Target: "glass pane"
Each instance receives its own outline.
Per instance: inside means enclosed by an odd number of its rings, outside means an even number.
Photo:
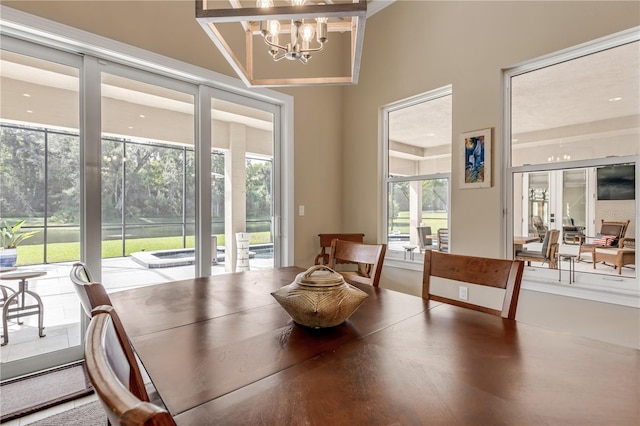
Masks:
[[[212,234],[217,237],[217,252],[220,268],[215,268],[214,273],[237,271],[235,232],[248,232],[250,238],[249,269],[273,268],[274,264],[273,211],[273,114],[235,103],[212,98],[212,211]]]
[[[414,176],[441,173],[451,173],[452,96],[448,95],[402,108],[389,112],[388,157],[388,176]]]
[[[194,117],[194,95],[102,72],[102,123],[103,253],[103,280],[108,291],[123,288],[122,277],[126,272],[128,281],[142,286],[195,276],[195,255],[193,237],[193,227],[195,214]]]
[[[621,46],[516,76],[511,79],[512,165],[555,163],[570,161],[640,154],[637,127],[640,111],[640,41]]]
[[[587,208],[586,197],[587,191],[586,170],[567,170],[563,171],[563,200],[562,204],[563,214],[563,225],[572,226],[580,226],[584,227],[586,224]]]
[[[32,309],[33,314],[8,321],[7,345],[0,348],[3,374],[12,369],[12,363],[29,357],[35,369],[50,367],[53,352],[58,352],[59,360],[64,359],[60,352],[80,345],[80,307],[77,297],[69,279],[69,262],[80,259],[80,239],[79,73],[77,68],[2,50],[0,56],[0,161],[0,221],[12,225],[24,219],[20,232],[35,231],[34,235],[17,244],[17,272],[29,271],[42,274],[27,280],[28,289],[41,298],[44,330],[40,333],[38,325],[38,314]],[[1,284],[15,291],[19,291],[19,282],[3,274]],[[27,294],[24,302],[26,306],[35,304],[35,297]],[[22,306],[22,297],[18,296],[18,306]]]
[[[545,229],[548,229],[550,223],[551,215],[549,208],[549,177],[548,173],[531,173],[528,175],[529,179],[528,195],[529,193],[528,204],[528,216],[529,232],[533,234],[539,233],[543,235]]]
[[[572,255],[575,259],[575,269],[577,274],[584,273],[635,277],[635,260],[630,253],[635,254],[635,242],[627,239],[635,236],[635,164],[620,164],[620,165],[560,170],[541,173],[514,173],[514,236],[519,245],[530,251],[541,251],[548,230],[560,230],[557,252],[565,260],[570,259],[565,255]],[[531,266],[548,268],[550,264],[542,262],[531,262]],[[603,235],[616,235],[614,240],[603,240]],[[561,222],[553,219],[562,216]],[[616,189],[610,190],[613,185]]]
[[[388,250],[404,250],[406,246],[415,246],[421,250],[428,249],[438,249],[438,241],[437,236],[438,230],[448,229],[448,209],[449,179],[426,179],[414,181],[393,182],[389,184],[388,215],[389,220],[388,227]]]

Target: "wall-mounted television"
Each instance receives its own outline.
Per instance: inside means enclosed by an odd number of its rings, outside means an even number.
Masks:
[[[635,200],[635,164],[620,164],[600,167],[596,169],[597,183],[597,200]]]

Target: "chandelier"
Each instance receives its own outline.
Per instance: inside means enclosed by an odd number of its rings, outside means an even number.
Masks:
[[[196,19],[238,75],[247,86],[288,86],[350,84],[357,83],[363,41],[367,7],[366,0],[323,0],[329,3],[316,3],[312,0],[252,0],[248,1],[234,0],[196,0]],[[313,54],[324,50],[322,60],[340,64],[347,63],[349,73],[337,74],[333,67],[313,61],[317,66],[308,65],[301,68],[284,65],[271,66],[267,63],[279,62],[285,58],[286,62],[307,64]],[[330,34],[333,41],[330,48],[326,48]],[[344,66],[339,70],[347,70]],[[318,75],[327,70],[326,74]]]
[[[321,51],[327,41],[327,27],[328,17],[321,17],[315,18],[316,26],[309,23],[305,23],[304,19],[297,17],[290,20],[290,42],[285,45],[280,45],[280,36],[282,27],[279,20],[273,20],[261,21],[260,26],[262,35],[266,44],[270,47],[269,54],[273,57],[274,61],[278,61],[284,58],[291,60],[297,60],[306,64],[311,57],[312,52]],[[274,6],[273,0],[257,0],[257,7],[262,8],[269,8]],[[292,0],[292,6],[302,6],[306,0]],[[316,33],[317,47],[309,47]]]

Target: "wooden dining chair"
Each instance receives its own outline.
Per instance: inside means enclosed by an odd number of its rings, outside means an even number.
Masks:
[[[328,265],[329,261],[329,254],[326,250],[330,250],[332,241],[335,239],[340,239],[340,240],[357,242],[362,243],[364,238],[365,234],[361,233],[324,233],[322,234],[318,234],[320,245],[320,252],[316,256],[314,260],[314,264],[319,265]]]
[[[426,300],[430,299],[483,312],[501,316],[510,319],[515,319],[524,267],[524,262],[519,260],[498,259],[450,254],[432,250],[425,252],[424,261],[422,296]],[[466,283],[504,289],[505,293],[501,311],[480,305],[448,297],[431,294],[431,277],[439,277],[458,282],[455,289],[456,294],[459,283]],[[454,284],[448,280],[447,284]]]
[[[359,243],[334,239],[331,244],[331,248],[328,267],[335,270],[338,263],[357,263],[357,271],[336,271],[341,273],[347,282],[368,284],[373,286],[378,287],[386,250],[386,244],[371,244]]]
[[[98,306],[103,305],[112,305],[111,301],[104,287],[101,283],[92,282],[91,274],[86,266],[83,262],[77,262],[72,265],[70,273],[70,278],[73,284],[75,291],[79,298],[83,309],[87,316],[91,317],[92,310]]]
[[[147,425],[162,426],[175,425],[173,418],[164,408],[150,402],[131,345],[114,307],[105,305],[95,308],[92,312],[93,316],[87,331],[85,345],[85,365],[90,380],[105,410],[110,425],[124,425],[128,426]]]

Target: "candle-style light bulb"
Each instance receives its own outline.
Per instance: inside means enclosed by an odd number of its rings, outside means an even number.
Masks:
[[[273,7],[273,0],[257,0],[255,5],[259,8],[266,8]],[[260,23],[260,30],[263,37],[266,37],[268,34],[268,22],[262,21]]]
[[[270,34],[276,37],[279,35],[281,28],[280,22],[277,20],[269,20],[268,22],[268,26]]]
[[[268,21],[267,22],[267,27],[269,31],[269,33],[271,37],[271,43],[275,44],[279,44],[279,35],[281,28],[280,22],[277,20],[270,20]],[[272,54],[273,56],[273,51]]]
[[[318,43],[323,44],[328,40],[327,27],[328,17],[319,17],[315,19],[317,24],[317,39]],[[325,5],[325,3],[319,3],[319,5]]]
[[[302,49],[306,51],[309,47],[309,42],[313,39],[315,32],[315,28],[310,24],[305,24],[301,27]]]

